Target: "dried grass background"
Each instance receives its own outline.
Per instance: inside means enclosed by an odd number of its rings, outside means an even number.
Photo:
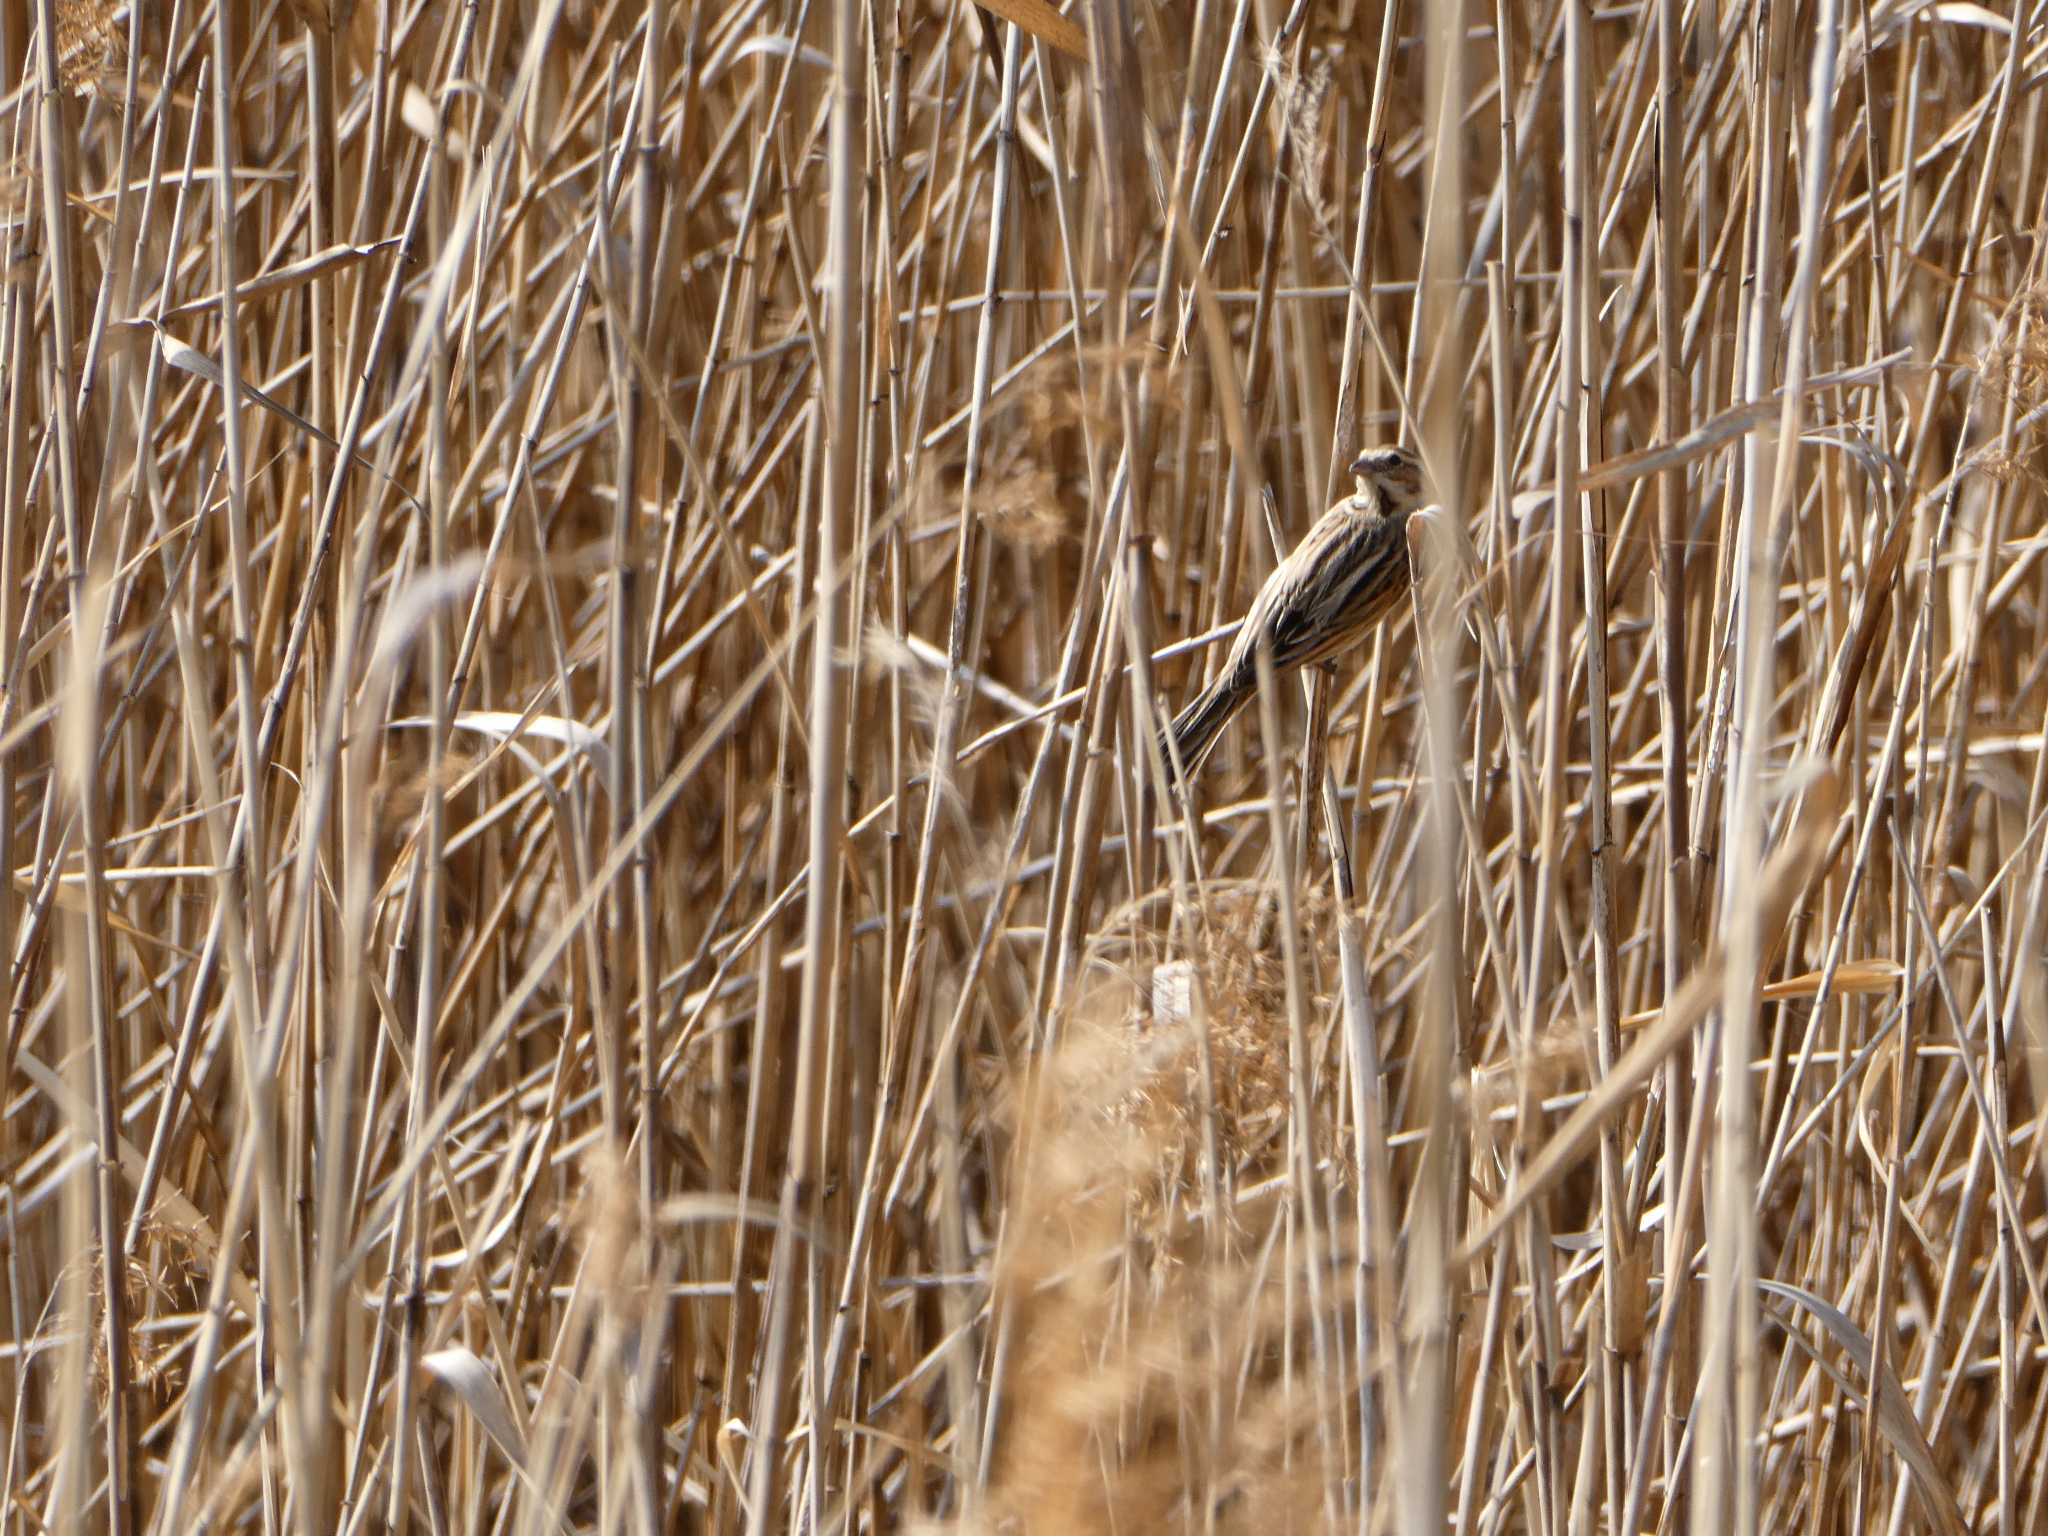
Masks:
[[[2044,879],[2048,879],[2047,271],[2048,15],[2024,3],[1282,5],[1276,0],[1007,0],[661,5],[4,3],[6,285],[0,292],[0,927],[10,957],[0,1124],[0,1524],[7,1532],[380,1531],[2035,1531],[2048,1519]],[[1281,679],[1232,729],[1182,815],[1152,743],[1275,558],[1338,493],[1359,445],[1419,445],[1440,501],[1419,598],[1327,678]]]

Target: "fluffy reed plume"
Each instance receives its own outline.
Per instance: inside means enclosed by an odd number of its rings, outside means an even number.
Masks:
[[[1573,1532],[2048,1527],[2048,1298],[2036,1164],[2048,1043],[2048,505],[2043,15],[2006,5],[1208,6],[1134,0],[652,5],[54,2],[5,9],[0,301],[0,1268],[0,1504],[20,1530],[885,1533],[908,1528]],[[1458,542],[1456,603],[1410,583],[1414,458],[1423,459]],[[1157,729],[1179,710],[1167,753],[1203,779],[1203,816],[1159,814]],[[1257,689],[1261,645],[1280,669],[1334,661],[1328,689]],[[1270,741],[1340,743],[1291,774]]]

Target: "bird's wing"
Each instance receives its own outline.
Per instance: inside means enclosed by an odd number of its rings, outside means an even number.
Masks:
[[[1326,516],[1286,561],[1293,570],[1284,602],[1277,604],[1271,629],[1276,664],[1285,667],[1313,664],[1349,647],[1389,608],[1407,584],[1407,561],[1393,520],[1377,513],[1346,513]]]

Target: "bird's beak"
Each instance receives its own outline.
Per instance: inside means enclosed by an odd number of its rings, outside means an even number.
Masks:
[[[1356,477],[1364,477],[1368,471],[1368,454],[1362,452],[1354,458],[1350,465],[1350,472]]]

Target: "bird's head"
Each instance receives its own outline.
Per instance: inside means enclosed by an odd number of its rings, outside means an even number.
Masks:
[[[1355,457],[1350,467],[1359,484],[1362,495],[1376,495],[1388,512],[1410,512],[1425,500],[1425,486],[1422,462],[1416,454],[1398,445],[1380,445],[1364,450]]]

